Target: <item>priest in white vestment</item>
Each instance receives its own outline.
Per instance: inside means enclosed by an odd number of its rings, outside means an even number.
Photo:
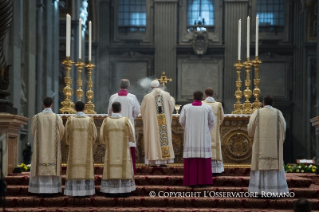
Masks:
[[[281,112],[277,109],[272,107],[273,103],[273,98],[270,96],[265,96],[263,100],[263,108],[257,110],[251,115],[248,126],[248,134],[250,137],[254,137],[254,142],[252,148],[252,158],[250,179],[248,191],[251,192],[256,192],[263,197],[270,197],[265,195],[267,192],[280,193],[288,192],[288,188],[283,163],[283,143],[285,139],[286,122]]]
[[[83,112],[85,105],[83,102],[79,101],[75,105],[76,115],[72,115],[67,119],[66,128],[66,143],[69,147],[67,166],[66,180],[64,194],[68,196],[87,196],[95,194],[95,187],[93,150],[93,146],[97,136],[97,132],[96,127],[94,123],[94,119],[88,116]]]
[[[61,175],[61,140],[64,134],[64,128],[63,123],[61,117],[56,114],[52,112],[53,101],[51,97],[46,97],[43,101],[44,110],[33,117],[32,122],[31,130],[34,137],[34,141],[33,145],[34,149],[32,157],[30,178],[28,191],[32,193],[37,193],[43,196],[49,196],[54,193],[62,192]]]
[[[179,121],[181,125],[185,130],[184,135],[184,145],[183,154],[184,162],[183,185],[193,187],[198,185],[201,186],[205,186],[213,183],[212,177],[211,156],[212,158],[211,144],[211,140],[210,131],[213,129],[215,121],[214,113],[211,107],[205,104],[202,104],[203,94],[201,91],[195,91],[193,95],[194,100],[192,104],[188,104],[183,106],[180,116]]]
[[[209,87],[205,89],[205,100],[201,102],[208,105],[213,109],[215,117],[215,124],[214,128],[210,131],[211,139],[212,159],[211,163],[212,167],[212,172],[214,176],[217,176],[224,172],[223,162],[222,155],[221,145],[220,132],[220,126],[223,122],[224,118],[224,113],[222,105],[220,102],[216,102],[213,96],[215,94],[213,89]]]
[[[170,94],[164,91],[159,87],[160,85],[159,81],[155,80],[151,84],[152,92],[146,95],[143,100],[140,108],[143,121],[144,144],[145,154],[145,164],[148,164],[152,166],[159,166],[166,167],[166,163],[174,163],[174,159],[175,157],[172,142],[172,132],[171,130],[172,116],[174,108],[174,104],[171,98]]]
[[[135,142],[135,139],[133,126],[129,118],[121,116],[121,103],[117,102],[114,102],[111,107],[112,107],[112,115],[104,120],[102,125],[100,129],[100,139],[101,143],[105,145],[105,153],[103,174],[102,178],[101,187],[100,191],[108,196],[113,197],[127,197],[130,193],[136,189],[135,184],[133,168],[133,165],[129,143]]]
[[[128,117],[130,120],[133,126],[133,131],[134,129],[134,119],[139,116],[140,110],[140,105],[135,95],[127,92],[130,86],[130,81],[127,79],[122,79],[120,83],[120,91],[117,93],[112,95],[109,100],[108,113],[109,116],[112,116],[112,104],[115,102],[120,102],[122,110],[121,111],[121,115],[124,117]],[[136,142],[130,142],[129,144],[132,158],[134,174],[136,174],[135,159],[135,154]]]

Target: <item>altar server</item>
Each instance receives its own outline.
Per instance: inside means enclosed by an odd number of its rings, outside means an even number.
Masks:
[[[214,176],[222,175],[220,174],[225,171],[224,170],[222,159],[221,143],[220,134],[220,125],[222,124],[224,117],[224,113],[222,105],[220,102],[216,102],[214,98],[214,91],[212,88],[208,87],[205,91],[205,99],[203,103],[208,105],[213,109],[215,117],[215,122],[216,122],[214,127],[211,131],[210,133],[211,139],[212,159],[211,163],[212,167],[212,172]]]
[[[65,189],[64,194],[70,196],[87,196],[95,194],[94,171],[93,146],[97,136],[97,131],[92,117],[88,117],[83,111],[84,111],[85,104],[79,100],[75,105],[76,114],[69,117],[66,124],[66,144],[69,145],[69,150],[68,157],[66,178]]]
[[[281,112],[277,109],[272,107],[273,103],[273,98],[270,96],[265,96],[263,100],[263,108],[257,110],[251,115],[248,126],[248,134],[250,137],[254,137],[254,142],[252,148],[252,158],[249,188],[248,189],[249,192],[257,192],[262,197],[266,197],[263,192],[288,192],[288,188],[283,164],[283,143],[285,139],[286,122]]]
[[[166,163],[174,163],[175,156],[173,151],[171,126],[172,120],[172,115],[174,108],[174,103],[172,102],[170,94],[166,92],[161,89],[159,81],[153,80],[151,86],[152,92],[146,95],[143,100],[140,108],[142,116],[143,122],[144,141],[145,157],[145,164],[149,164],[152,166],[159,166],[166,167]]]
[[[112,115],[104,120],[102,125],[100,129],[100,139],[101,143],[105,145],[105,153],[103,174],[102,179],[100,192],[107,193],[107,196],[120,197],[124,197],[128,196],[131,192],[135,190],[135,183],[134,179],[133,166],[129,143],[135,142],[134,130],[131,122],[129,118],[121,116],[121,103],[117,102],[114,102],[111,107]]]
[[[193,187],[197,185],[204,186],[208,185],[213,183],[212,176],[211,158],[212,156],[210,131],[213,129],[215,121],[214,113],[211,107],[201,102],[203,98],[203,92],[199,91],[195,91],[193,95],[194,100],[192,104],[188,104],[183,106],[180,116],[179,121],[181,125],[185,130],[184,135],[184,148],[183,152],[184,164],[184,172],[183,183],[184,185]]]
[[[43,196],[51,196],[51,194],[56,193],[62,192],[61,175],[61,140],[64,134],[64,128],[63,123],[61,117],[56,114],[52,112],[53,101],[51,97],[46,97],[43,101],[44,110],[33,117],[32,121],[31,130],[34,137],[34,144],[33,142],[34,151],[32,156],[30,180],[29,181],[29,187],[28,191],[32,193],[37,193]]]
[[[112,116],[112,103],[117,102],[121,103],[121,109],[122,107],[121,115],[124,117],[128,117],[130,120],[133,126],[133,131],[134,129],[134,119],[139,116],[140,110],[140,105],[135,95],[132,94],[127,91],[129,89],[130,85],[130,81],[127,79],[122,79],[120,83],[120,91],[117,93],[112,95],[109,100],[108,112],[109,116]],[[135,153],[136,143],[130,142],[129,144],[132,157],[133,167],[134,171],[134,175],[136,173],[135,162]]]

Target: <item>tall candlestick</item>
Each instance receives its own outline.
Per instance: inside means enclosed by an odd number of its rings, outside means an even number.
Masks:
[[[71,27],[71,17],[68,13],[66,16],[66,57],[70,57],[70,43]]]
[[[257,15],[256,20],[256,35],[255,50],[256,48],[255,52],[255,56],[258,56],[258,49],[259,35],[259,19]]]
[[[81,22],[82,22],[80,17],[79,22],[79,59],[81,59],[81,51],[82,37],[82,31],[81,33],[82,29],[81,24],[82,26]]]
[[[89,21],[89,61],[91,61],[92,47],[92,23],[93,22]]]
[[[247,58],[251,57],[250,56],[250,18],[248,15],[247,20]]]
[[[238,60],[241,60],[241,18],[238,23]]]

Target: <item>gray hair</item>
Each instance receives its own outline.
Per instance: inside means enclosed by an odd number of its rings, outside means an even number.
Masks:
[[[121,89],[128,89],[130,86],[130,81],[127,79],[121,79],[120,86]]]

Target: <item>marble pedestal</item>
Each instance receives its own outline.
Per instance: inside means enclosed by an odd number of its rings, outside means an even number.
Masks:
[[[224,163],[229,164],[251,164],[251,154],[253,141],[254,140],[248,137],[247,129],[247,125],[249,121],[250,115],[238,115],[226,114],[223,124],[221,126],[222,154]],[[183,148],[184,130],[179,123],[179,115],[174,114],[172,122],[172,137],[175,156],[174,163],[183,163]],[[136,163],[144,163],[144,155],[145,157],[144,148],[143,125],[142,117],[135,118],[135,133],[137,145],[136,150]],[[95,142],[93,151],[94,157],[94,163],[98,164],[104,162],[105,146],[100,144],[99,137],[98,135],[97,141]],[[92,115],[88,115],[93,117],[97,128],[98,134],[99,135],[100,127],[103,121],[107,116],[107,114],[96,114]],[[65,144],[65,140],[63,138],[62,145],[62,162],[67,163],[68,146]],[[69,115],[65,114],[61,114],[64,123],[64,125]]]
[[[0,132],[2,141],[0,139],[0,146],[2,142],[3,157],[3,172],[4,176],[5,176],[12,173],[13,169],[18,165],[18,151],[19,131],[22,125],[27,125],[29,119],[26,117],[11,114],[7,113],[0,113]]]

